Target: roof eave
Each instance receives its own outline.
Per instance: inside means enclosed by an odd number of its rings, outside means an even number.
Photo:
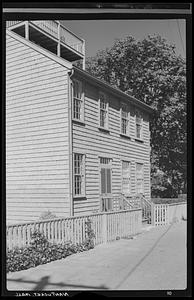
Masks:
[[[78,68],[78,67],[73,66],[74,72],[75,77],[76,75],[81,76],[86,78],[84,79],[90,80],[90,82],[94,83],[95,81],[95,84],[100,86],[104,88],[109,90],[109,92],[115,93],[121,98],[131,102],[136,106],[151,114],[155,113],[156,111],[156,110],[132,96],[127,94],[126,94],[120,90],[113,87],[109,84],[105,82],[100,79],[95,77],[86,71]]]

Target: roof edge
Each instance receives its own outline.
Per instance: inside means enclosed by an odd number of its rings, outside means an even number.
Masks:
[[[7,29],[6,32],[6,34],[12,37],[22,43],[28,46],[34,50],[51,59],[63,66],[64,66],[69,69],[72,69],[72,63],[71,63],[63,58],[61,57],[59,57],[55,54],[32,42],[31,41],[24,38],[20,36],[12,31]]]
[[[115,88],[108,83],[90,74],[90,73],[75,66],[73,66],[74,72],[74,74],[79,76],[80,75],[91,81],[95,81],[95,83],[102,86],[103,84],[103,87],[110,90],[110,92],[115,93],[119,96],[119,97],[131,102],[138,107],[140,107],[144,110],[151,114],[156,112],[154,111],[157,111],[150,106],[137,99],[131,95],[129,95],[125,93],[120,90]]]

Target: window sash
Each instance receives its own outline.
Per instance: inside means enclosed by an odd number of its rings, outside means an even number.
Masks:
[[[74,97],[74,105],[73,114],[73,118],[76,119],[81,120],[82,118],[82,111],[83,101]]]
[[[107,121],[107,111],[100,109],[100,127],[106,127]]]
[[[123,134],[127,134],[128,132],[128,119],[122,118],[121,121],[121,133]]]
[[[100,127],[107,128],[108,128],[108,103],[106,99],[106,96],[102,93],[100,93],[99,100],[99,119]]]
[[[137,110],[136,112],[136,137],[140,139],[142,138],[142,129],[143,119],[141,115]]]
[[[76,80],[74,80],[73,83],[73,119],[74,119],[78,120],[83,121],[84,117],[84,109],[83,94],[82,83]]]
[[[137,138],[141,138],[142,136],[142,125],[140,124],[136,124],[136,136]]]
[[[74,153],[74,196],[79,196],[79,195],[83,196],[85,192],[85,182],[84,165],[84,156],[85,155],[81,154]]]
[[[73,83],[73,97],[78,99],[82,99],[82,83],[80,81],[74,80]]]
[[[144,191],[143,183],[143,179],[137,179],[136,189],[137,193],[143,193]]]
[[[121,133],[127,135],[129,134],[129,113],[127,109],[127,106],[126,105],[122,105],[121,110]]]

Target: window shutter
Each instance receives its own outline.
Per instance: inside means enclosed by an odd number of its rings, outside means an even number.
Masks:
[[[105,168],[101,168],[101,192],[102,194],[106,193],[106,180],[105,171],[106,169]]]
[[[107,173],[107,193],[111,193],[111,169],[108,168],[106,169]]]

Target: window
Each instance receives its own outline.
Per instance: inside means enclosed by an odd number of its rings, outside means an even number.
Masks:
[[[106,99],[105,94],[101,93],[100,94],[100,100],[99,98],[100,104],[100,127],[103,128],[108,129],[108,103]]]
[[[127,107],[127,105],[126,104],[122,104],[121,111],[121,134],[128,135],[129,135],[129,113]]]
[[[111,194],[112,189],[112,185],[111,180],[112,180],[111,175],[112,164],[111,162],[112,160],[108,158],[100,158],[100,165],[101,189],[101,194]]]
[[[74,196],[84,196],[85,192],[85,180],[84,159],[84,155],[82,154],[74,154]]]
[[[136,163],[136,190],[137,194],[142,193],[144,193],[144,179],[143,168],[143,164],[141,163]]]
[[[84,111],[83,96],[82,83],[80,81],[74,80],[73,85],[73,119],[80,120],[80,121],[84,121]]]
[[[126,195],[129,195],[131,191],[131,186],[130,169],[130,162],[124,161],[122,161],[122,193]]]
[[[143,120],[141,115],[139,111],[136,111],[136,138],[141,139],[142,139],[142,124]]]

